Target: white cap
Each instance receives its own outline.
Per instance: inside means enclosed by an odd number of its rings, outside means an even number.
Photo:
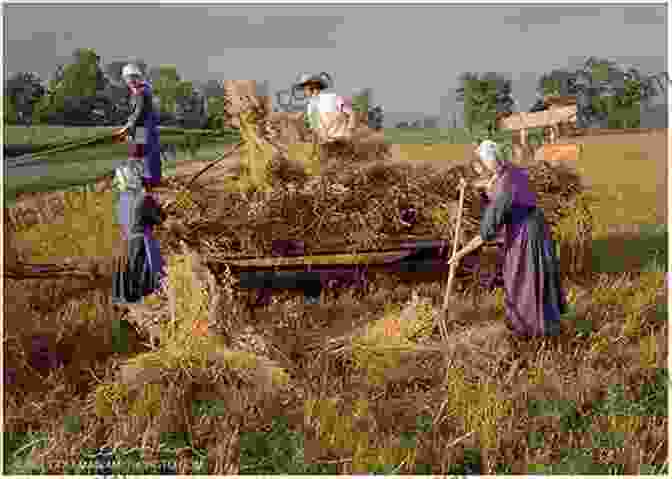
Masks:
[[[134,64],[128,64],[122,68],[122,78],[126,79],[127,78],[133,76],[142,76],[142,73],[138,66]]]
[[[481,159],[485,161],[497,161],[498,149],[498,145],[493,141],[489,140],[485,140],[478,147],[477,151]]]

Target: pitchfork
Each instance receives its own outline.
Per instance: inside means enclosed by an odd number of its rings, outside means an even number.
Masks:
[[[442,340],[446,341],[448,334],[444,318],[452,292],[452,286],[458,262],[454,261],[450,266],[449,275],[446,286],[441,314],[437,316],[437,321],[439,321],[439,328]],[[463,213],[464,199],[466,184],[465,180],[461,178],[459,188],[459,203],[453,241],[453,248],[452,257],[454,257],[457,252]]]

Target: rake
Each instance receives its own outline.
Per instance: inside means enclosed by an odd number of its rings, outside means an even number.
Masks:
[[[439,321],[439,328],[442,340],[446,341],[448,334],[444,318],[446,313],[452,292],[452,287],[458,262],[454,261],[450,266],[449,275],[446,286],[441,314],[438,315],[436,321]],[[457,252],[459,238],[463,213],[464,200],[466,184],[467,183],[462,180],[459,187],[459,203],[454,236],[452,257],[454,257]]]

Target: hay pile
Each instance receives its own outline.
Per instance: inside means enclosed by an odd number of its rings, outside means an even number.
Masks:
[[[159,232],[162,245],[173,251],[182,240],[207,258],[223,260],[239,257],[271,256],[273,240],[303,240],[306,255],[329,251],[366,251],[390,246],[412,238],[452,239],[453,225],[457,210],[459,177],[473,178],[467,168],[460,166],[441,172],[426,166],[400,165],[382,161],[370,164],[344,163],[324,169],[321,176],[310,177],[279,159],[271,167],[273,189],[269,192],[211,191],[196,187],[190,193],[191,204],[184,208],[168,207],[168,213],[179,226],[179,230],[165,229]],[[539,203],[552,227],[567,214],[567,205],[581,190],[579,178],[563,167],[540,163],[529,168],[530,178],[537,192]],[[479,192],[468,187],[465,196],[465,213],[460,241],[462,245],[477,233],[483,208]]]
[[[298,123],[272,115],[267,98],[258,96],[253,82],[228,83],[226,101],[230,112],[236,116],[241,129],[243,160],[239,180],[250,179],[230,188],[209,188],[192,181],[192,177],[169,179],[170,188],[179,191],[178,200],[166,206],[171,226],[158,232],[162,246],[173,252],[181,250],[181,241],[208,260],[224,261],[234,258],[272,256],[274,241],[302,240],[304,247],[303,254],[310,255],[328,251],[343,252],[368,251],[395,246],[404,240],[426,238],[451,240],[458,202],[458,187],[460,176],[473,181],[473,173],[463,165],[440,171],[430,167],[392,164],[387,146],[368,141],[364,126],[357,130],[352,141],[319,145],[315,143],[291,143],[310,136]],[[538,193],[539,203],[551,225],[556,225],[564,214],[566,205],[581,189],[578,177],[563,167],[544,163],[538,163],[530,167],[530,177]],[[482,211],[481,196],[475,189],[467,189],[461,244],[477,234]],[[294,150],[303,150],[308,162],[298,161]]]
[[[144,304],[130,307],[129,320],[160,340],[149,350],[123,362],[116,376],[98,385],[88,398],[90,408],[98,419],[108,426],[106,440],[110,443],[131,447],[136,446],[139,438],[148,462],[156,461],[162,436],[177,430],[188,431],[198,438],[199,446],[209,449],[208,473],[236,475],[238,459],[236,455],[238,434],[243,427],[255,428],[259,415],[287,387],[289,378],[286,371],[267,358],[239,345],[240,339],[235,327],[229,324],[228,335],[218,336],[213,328],[237,315],[235,308],[227,304],[231,299],[226,288],[218,287],[195,253],[186,253],[168,258],[166,290],[147,299]],[[196,406],[217,409],[217,414],[197,410]],[[178,461],[178,473],[190,473],[189,465],[182,467]]]

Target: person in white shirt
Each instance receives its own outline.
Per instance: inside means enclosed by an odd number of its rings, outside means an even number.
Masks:
[[[316,132],[321,143],[329,143],[341,140],[349,140],[355,125],[352,104],[352,99],[323,91],[330,87],[331,80],[328,74],[322,73],[318,75],[303,74],[294,88],[302,88],[305,96],[308,100],[305,116],[307,127]]]

